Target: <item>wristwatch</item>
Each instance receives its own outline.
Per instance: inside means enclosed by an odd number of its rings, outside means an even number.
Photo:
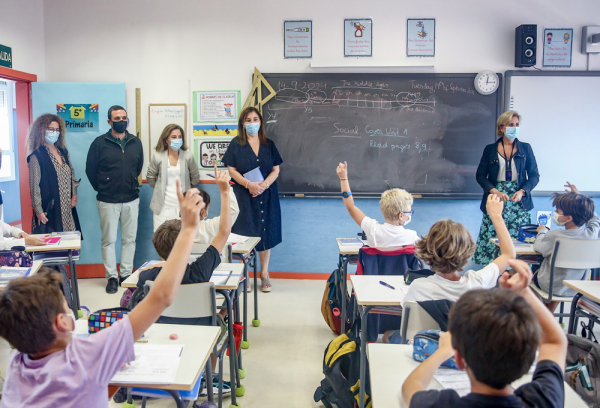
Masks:
[[[350,191],[343,191],[341,194],[341,195],[343,198],[347,198],[352,195],[352,192]]]

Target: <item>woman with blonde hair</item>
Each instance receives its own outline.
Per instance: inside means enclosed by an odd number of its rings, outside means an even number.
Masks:
[[[497,121],[496,133],[498,140],[485,148],[476,173],[477,182],[483,189],[483,195],[480,208],[483,213],[483,218],[477,243],[477,248],[473,257],[473,262],[484,266],[491,262],[496,246],[489,240],[496,237],[495,229],[485,207],[488,195],[493,194],[499,198],[504,204],[502,215],[512,238],[517,238],[520,225],[531,223],[531,216],[530,212],[533,208],[531,193],[539,181],[539,172],[534,154],[530,144],[521,142],[517,137],[519,134],[521,117],[516,111],[510,110],[501,114]]]
[[[53,114],[44,114],[37,118],[30,128],[28,136],[28,158],[31,201],[34,212],[32,223],[32,233],[44,233],[66,231],[81,231],[76,209],[77,201],[77,188],[80,181],[75,179],[75,172],[71,164],[65,141],[65,124],[63,119]]]
[[[179,218],[179,205],[176,191],[176,178],[180,180],[183,191],[187,191],[199,182],[199,171],[192,152],[188,151],[184,131],[179,125],[171,124],[165,127],[155,148],[156,152],[151,159],[147,172],[146,178],[150,186],[155,189],[150,204],[150,208],[153,212],[154,230],[167,220]]]

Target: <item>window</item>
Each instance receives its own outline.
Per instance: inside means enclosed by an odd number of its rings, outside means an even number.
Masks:
[[[14,81],[0,81],[0,149],[2,149],[2,165],[0,169],[0,182],[15,180],[15,150],[14,141],[15,137],[14,116],[14,107],[15,103],[14,98]]]

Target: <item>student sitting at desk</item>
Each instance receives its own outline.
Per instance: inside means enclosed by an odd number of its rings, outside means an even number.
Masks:
[[[449,331],[441,335],[438,350],[416,368],[405,381],[402,387],[402,397],[411,408],[438,407],[483,407],[563,407],[565,394],[563,374],[567,355],[567,338],[553,316],[528,287],[532,276],[528,266],[523,261],[511,260],[510,264],[516,272],[511,278],[506,272],[500,279],[500,289],[476,290],[465,293],[452,308],[449,318]],[[471,393],[461,398],[454,389],[426,390],[439,366],[453,355],[459,369],[466,370],[471,384]],[[531,382],[513,390],[512,383],[527,374],[535,359],[538,346],[539,352],[536,368]]]
[[[474,253],[475,245],[470,234],[462,224],[449,220],[442,220],[435,223],[427,235],[417,242],[417,256],[430,267],[435,274],[426,278],[417,279],[412,282],[403,301],[414,301],[418,302],[444,300],[455,302],[467,291],[479,288],[491,288],[495,286],[500,274],[508,268],[509,260],[516,256],[511,237],[502,217],[503,202],[496,196],[492,194],[487,197],[486,208],[496,230],[501,251],[501,255],[483,269],[476,271],[470,270],[461,275],[462,269]],[[399,330],[385,332],[383,342],[398,343],[402,342]]]
[[[565,226],[565,229],[548,230],[542,224],[537,228],[538,233],[533,249],[544,257],[542,264],[533,280],[538,287],[546,292],[550,291],[550,263],[555,243],[558,238],[583,239],[597,239],[600,231],[600,219],[594,211],[595,205],[592,199],[580,193],[576,186],[568,183],[564,186],[569,188],[566,193],[554,193],[553,198],[553,205],[556,209],[553,214],[553,221],[556,226]],[[563,280],[579,280],[584,278],[589,270],[555,268],[553,287],[553,296],[574,296],[576,292],[562,284]],[[560,302],[553,301],[547,304],[550,311],[554,311]]]
[[[208,244],[212,242],[218,233],[220,228],[220,216],[208,219],[207,217],[210,205],[210,196],[204,189],[199,189],[201,195],[206,206],[200,213],[200,225],[195,238],[196,243]],[[233,189],[229,187],[230,210],[231,218],[231,224],[235,223],[240,211]]]
[[[413,198],[406,190],[394,188],[386,191],[382,194],[380,202],[381,211],[385,219],[385,224],[379,224],[376,220],[366,216],[359,208],[355,206],[349,185],[347,163],[339,163],[336,171],[340,179],[342,195],[344,202],[346,208],[356,223],[360,226],[367,236],[367,245],[374,247],[385,247],[413,245],[418,239],[416,231],[404,228],[411,220],[412,214],[415,212],[410,209],[413,203]]]
[[[108,384],[115,374],[124,364],[135,360],[134,344],[173,302],[185,273],[199,221],[199,212],[203,207],[203,203],[196,189],[192,189],[183,197],[179,181],[177,181],[177,190],[181,211],[181,230],[162,273],[158,276],[148,296],[133,310],[111,326],[84,339],[72,336],[75,326],[75,318],[69,308],[60,288],[60,275],[44,267],[37,275],[12,280],[4,291],[0,292],[0,335],[16,349],[11,355],[1,401],[1,407],[30,407],[34,406],[65,407],[108,408]]]

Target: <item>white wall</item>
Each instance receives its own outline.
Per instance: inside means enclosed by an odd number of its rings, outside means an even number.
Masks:
[[[284,60],[282,33],[284,19],[313,19],[313,59],[343,57],[343,18],[372,17],[374,22],[374,59],[396,59],[410,61],[405,57],[407,17],[435,17],[437,34],[434,72],[476,72],[487,69],[499,72],[514,68],[514,28],[521,24],[538,24],[538,32],[543,33],[543,27],[574,27],[573,70],[586,70],[586,57],[580,53],[581,26],[600,23],[600,2],[596,0],[580,0],[574,4],[560,0],[535,1],[509,0],[494,2],[475,0],[454,1],[436,0],[409,2],[394,0],[363,1],[355,0],[307,0],[300,2],[273,0],[252,1],[238,0],[221,1],[213,0],[44,0],[46,75],[47,81],[95,81],[126,82],[128,109],[133,117],[136,87],[142,89],[142,137],[147,150],[147,103],[188,103],[189,130],[191,122],[191,91],[233,89],[242,91],[242,103],[249,91],[254,65],[263,72],[315,72],[308,67],[310,60]],[[432,72],[423,68],[371,69],[375,72]],[[600,69],[600,57],[592,56],[592,69]],[[538,61],[542,60],[540,39]],[[365,72],[365,68],[344,71]],[[328,70],[339,73],[343,69]]]
[[[44,80],[45,59],[44,46],[44,25],[43,0],[2,0],[0,3],[0,44],[8,46],[12,48],[13,65],[12,69],[28,73],[37,75],[39,81]]]

